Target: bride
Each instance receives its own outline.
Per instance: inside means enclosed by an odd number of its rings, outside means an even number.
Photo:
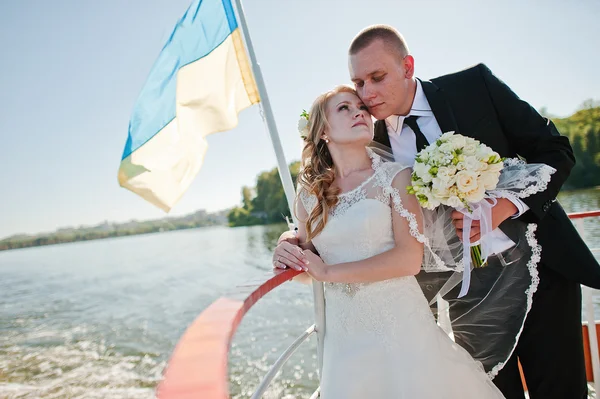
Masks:
[[[504,398],[483,369],[467,352],[451,340],[436,323],[425,298],[414,276],[420,271],[426,240],[422,233],[422,213],[416,198],[406,193],[406,186],[410,184],[411,169],[397,163],[385,162],[367,146],[373,140],[373,127],[370,115],[352,87],[340,86],[316,98],[309,115],[308,131],[302,155],[302,169],[298,177],[299,190],[296,205],[296,214],[301,222],[298,231],[298,238],[307,261],[304,269],[310,277],[325,283],[325,295],[327,328],[325,334],[321,397],[325,399],[392,398],[420,399],[437,398],[461,399]]]

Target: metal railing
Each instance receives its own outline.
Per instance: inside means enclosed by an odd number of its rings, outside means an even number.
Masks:
[[[228,355],[232,337],[244,316],[255,303],[273,289],[297,276],[300,272],[292,270],[285,270],[240,287],[237,293],[220,298],[203,311],[186,331],[176,346],[156,391],[157,399],[185,399],[189,398],[216,399],[229,399],[227,363]],[[252,395],[252,399],[260,399],[290,356],[313,334],[318,333],[318,365],[322,367],[323,342],[325,329],[325,313],[322,283],[313,282],[316,324],[308,328],[280,355]],[[593,289],[583,286],[583,301],[586,307],[586,321],[583,327],[583,333],[589,339],[584,343],[588,381],[594,381],[595,391],[600,393],[600,360],[597,329],[600,323],[595,321],[593,303]],[[584,240],[583,218],[600,217],[600,210],[588,212],[583,212],[568,214]],[[314,399],[319,397],[319,387],[309,398]],[[592,249],[593,252],[600,252],[600,249]]]
[[[315,332],[315,326],[314,324],[310,327],[293,342],[282,354],[276,361],[266,375],[259,385],[257,389],[253,395],[252,395],[251,399],[257,399],[261,398],[271,382],[282,367],[289,358],[305,340],[307,340],[309,336]]]
[[[594,311],[593,294],[596,290],[582,285],[582,299],[586,309],[586,318],[589,352],[589,356],[591,360],[592,373],[595,392],[599,392],[600,384],[600,361],[597,329],[595,328],[597,323],[595,319]],[[573,221],[581,237],[585,240],[584,218],[600,217],[600,211],[591,211],[589,212],[581,212],[569,214],[569,218]],[[594,254],[599,252],[599,249],[590,248]]]

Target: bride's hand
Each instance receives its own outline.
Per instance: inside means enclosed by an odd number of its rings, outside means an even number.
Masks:
[[[309,261],[306,265],[307,273],[317,281],[325,281],[327,274],[327,266],[318,255],[314,254],[311,250],[304,250],[305,257]]]

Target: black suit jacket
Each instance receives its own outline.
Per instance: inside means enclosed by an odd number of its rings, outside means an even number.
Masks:
[[[560,135],[553,123],[543,117],[532,107],[521,99],[482,63],[466,70],[436,78],[429,81],[421,81],[424,92],[442,132],[453,131],[479,140],[492,148],[503,157],[522,157],[529,163],[544,163],[556,169],[546,191],[531,196],[523,200],[531,209],[516,220],[522,223],[534,222],[538,224],[536,235],[542,248],[542,263],[571,279],[588,286],[600,289],[600,266],[555,198],[576,162],[568,139]],[[385,121],[376,121],[374,140],[391,148]],[[511,225],[516,221],[509,219],[499,226],[508,236],[515,240]]]

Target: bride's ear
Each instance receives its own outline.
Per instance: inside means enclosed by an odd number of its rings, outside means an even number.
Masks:
[[[328,144],[330,140],[329,139],[327,135],[326,134],[322,134],[324,135],[321,135],[321,139],[325,141],[326,144]]]

